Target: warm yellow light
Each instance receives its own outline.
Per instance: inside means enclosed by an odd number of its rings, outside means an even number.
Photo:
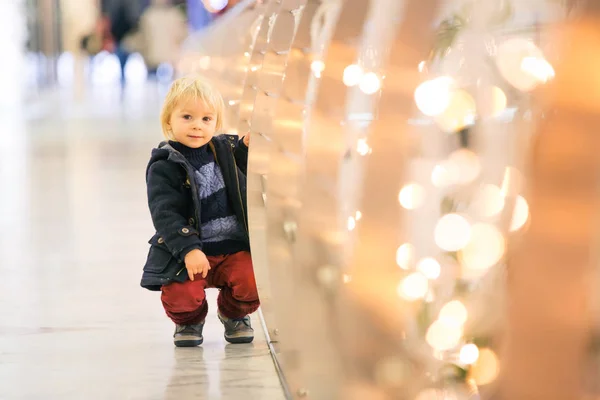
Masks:
[[[352,280],[352,279],[351,275],[345,274],[343,276],[343,282],[346,284],[351,282]]]
[[[362,214],[361,212],[357,210],[355,214],[355,220],[358,221],[362,218]]]
[[[445,166],[446,170],[451,172],[453,178],[457,183],[464,184],[468,184],[474,181],[479,176],[481,169],[479,158],[473,151],[466,149],[460,149],[451,153]]]
[[[438,188],[442,188],[450,186],[454,184],[458,181],[459,172],[456,166],[446,161],[437,165],[433,168],[431,176],[431,180],[433,185]]]
[[[415,249],[413,245],[409,243],[404,243],[403,245],[399,246],[396,252],[396,262],[399,267],[403,269],[410,269],[414,262],[415,256]]]
[[[501,74],[512,86],[522,91],[530,91],[540,84],[546,82],[554,76],[554,70],[551,65],[547,62],[541,50],[530,40],[518,38],[514,38],[506,41],[498,46],[496,58],[496,63]]]
[[[361,156],[365,156],[371,152],[371,149],[366,139],[362,138],[357,141],[357,145],[356,150],[357,148],[357,153],[361,155]]]
[[[518,195],[524,187],[525,179],[521,172],[516,168],[508,165],[505,169],[504,175],[501,188],[502,194],[505,198],[510,196],[514,196]]]
[[[521,196],[517,196],[510,227],[511,232],[517,231],[523,227],[527,221],[529,217],[529,207],[527,201]]]
[[[311,70],[316,77],[319,78],[321,77],[321,73],[325,70],[325,65],[323,61],[319,60],[316,60],[311,63]]]
[[[347,227],[348,231],[351,231],[355,229],[356,225],[356,221],[353,217],[349,217],[347,221]]]
[[[462,263],[466,270],[472,270],[465,273],[469,274],[473,274],[477,275],[477,271],[483,271],[491,267],[500,261],[505,251],[505,241],[501,232],[494,226],[490,224],[479,223],[472,226],[471,231],[471,237],[469,242],[462,250],[460,255]]]
[[[455,348],[460,342],[462,338],[463,332],[462,326],[454,324],[443,319],[438,319],[428,329],[426,335],[426,341],[432,348],[438,351],[446,351]]]
[[[438,220],[434,232],[435,243],[442,249],[448,251],[457,251],[466,246],[470,239],[471,235],[471,225],[465,218],[457,214],[446,214]]]
[[[502,113],[506,109],[507,103],[507,98],[505,93],[498,87],[493,86],[484,90],[484,101],[482,102],[481,109],[478,109],[480,115],[487,117],[496,117]]]
[[[454,300],[445,304],[440,311],[438,319],[447,321],[448,323],[453,324],[460,326],[464,325],[467,320],[468,316],[468,312],[466,308],[463,303],[458,300]]]
[[[546,60],[542,58],[534,57],[525,57],[521,63],[521,69],[526,73],[530,75],[536,79],[541,83],[545,83],[551,79],[555,77],[555,72],[551,64]]]
[[[343,82],[346,86],[351,87],[356,85],[360,83],[361,79],[363,76],[363,71],[360,65],[352,64],[347,66],[344,70],[343,75]]]
[[[440,276],[441,270],[441,266],[434,258],[428,257],[420,260],[417,265],[417,270],[427,277],[427,278],[432,280],[436,279]]]
[[[459,355],[459,359],[462,364],[469,365],[475,363],[479,357],[479,351],[478,347],[474,344],[465,344],[461,349]]]
[[[477,190],[469,207],[470,211],[475,215],[481,218],[488,218],[496,216],[503,210],[505,203],[505,199],[501,190],[498,186],[491,184],[484,184]]]
[[[405,299],[409,301],[413,301],[424,298],[427,293],[429,288],[428,279],[422,274],[417,272],[409,275],[404,278],[400,283],[397,288],[398,295]]]
[[[470,369],[470,378],[474,380],[477,385],[485,385],[493,382],[497,377],[500,371],[499,361],[497,355],[491,349],[485,348],[479,350],[479,356],[477,360]]]
[[[452,92],[452,87],[454,83],[453,79],[447,76],[443,76],[430,80],[426,81],[419,85],[415,91],[414,96],[417,107],[424,114],[430,116],[434,116],[442,114],[448,107],[450,103]]]
[[[369,95],[373,94],[379,91],[381,87],[381,82],[379,77],[374,72],[370,72],[363,75],[360,80],[359,87],[362,92]]]
[[[435,121],[442,130],[446,132],[453,133],[458,131],[467,126],[474,124],[476,116],[476,107],[474,99],[470,94],[463,90],[459,90],[452,93],[448,105],[443,112],[435,117]]]
[[[406,209],[411,210],[415,209],[421,206],[424,200],[425,196],[425,192],[424,188],[420,185],[415,183],[411,183],[406,185],[400,190],[399,197],[399,201],[402,206]]]

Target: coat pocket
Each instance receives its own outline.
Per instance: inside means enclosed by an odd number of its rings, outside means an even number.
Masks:
[[[143,269],[146,272],[157,274],[161,274],[171,272],[169,271],[180,264],[174,256],[171,253],[168,249],[163,240],[159,235],[154,235],[149,241],[150,247],[146,263]]]

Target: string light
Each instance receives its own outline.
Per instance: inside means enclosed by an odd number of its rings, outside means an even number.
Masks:
[[[356,221],[354,217],[348,217],[347,223],[347,227],[348,231],[351,231],[355,229],[356,225]]]
[[[447,214],[440,218],[435,226],[434,235],[435,243],[442,249],[448,251],[457,251],[466,246],[470,239],[471,235],[471,225],[463,216],[451,213],[453,214]]]
[[[497,117],[506,109],[507,105],[507,97],[503,90],[495,86],[484,88],[483,92],[483,96],[485,96],[486,101],[485,101],[478,105],[478,110],[479,114],[485,117]]]
[[[476,115],[477,115],[475,102],[472,96],[464,90],[458,90],[451,94],[448,106],[440,114],[435,117],[435,121],[442,130],[448,132],[455,132],[460,130],[467,126],[474,124]]]
[[[460,149],[451,153],[445,166],[446,169],[451,172],[452,179],[457,183],[464,184],[468,184],[474,181],[479,176],[481,169],[479,158],[475,153],[467,149]]]
[[[521,69],[536,79],[541,83],[545,83],[551,79],[554,78],[555,74],[554,70],[551,64],[546,60],[542,58],[532,57],[525,57],[521,63]]]
[[[452,323],[445,319],[439,319],[434,321],[428,329],[426,335],[426,341],[432,348],[438,351],[446,351],[455,348],[460,342],[462,338],[463,332],[462,326]]]
[[[529,207],[527,201],[521,196],[517,196],[512,218],[510,227],[510,231],[513,232],[520,230],[525,224],[529,218]]]
[[[358,85],[360,83],[363,76],[363,71],[360,65],[352,64],[347,66],[344,70],[343,75],[343,81],[344,85],[350,87]]]
[[[406,185],[400,190],[399,197],[399,201],[402,206],[403,207],[409,210],[415,209],[421,206],[424,200],[425,196],[425,191],[422,186],[415,183],[411,183]]]
[[[381,86],[381,82],[379,77],[374,72],[370,72],[363,75],[360,80],[359,87],[362,92],[368,95],[374,94],[380,90]]]
[[[552,66],[545,58],[542,52],[532,41],[519,38],[513,38],[502,43],[498,48],[496,59],[496,63],[501,74],[511,85],[520,90],[525,92],[529,91],[553,78],[555,74]]]
[[[324,71],[325,67],[325,63],[320,60],[316,60],[311,63],[311,70],[313,73],[317,78],[321,78],[321,73]]]
[[[368,139],[362,138],[357,141],[357,145],[356,149],[358,154],[362,156],[366,156],[366,155],[371,153],[372,151],[367,141],[367,140]]]
[[[405,243],[398,247],[396,254],[396,262],[399,267],[406,270],[410,269],[414,262],[415,256],[415,249],[413,245],[409,243]]]
[[[460,326],[464,325],[468,317],[468,313],[466,308],[463,303],[458,300],[453,300],[444,305],[440,311],[438,319],[447,321],[448,322]]]
[[[431,178],[432,184],[437,188],[442,188],[447,187],[459,182],[460,171],[458,170],[458,166],[451,163],[447,161],[442,162],[442,163],[435,166],[432,171]]]
[[[498,186],[491,184],[483,184],[475,193],[473,199],[469,207],[469,209],[472,214],[481,218],[490,218],[496,216],[503,210],[505,203],[505,198],[503,195],[502,191]]]
[[[442,114],[449,106],[452,93],[451,89],[454,83],[453,79],[447,76],[443,76],[424,82],[418,86],[414,94],[415,101],[418,108],[422,113],[428,116],[434,116]]]
[[[417,271],[421,272],[425,276],[429,279],[432,280],[439,278],[441,271],[441,266],[434,258],[429,257],[422,259],[418,262],[417,267]]]
[[[413,301],[424,298],[428,292],[429,286],[427,277],[420,273],[416,272],[411,274],[407,276],[402,280],[398,286],[397,291],[398,295],[405,299],[409,301]]]
[[[494,226],[490,224],[479,223],[472,226],[470,239],[466,246],[462,249],[460,256],[463,266],[472,272],[481,271],[489,268],[496,264],[503,256],[505,249],[505,241],[503,236],[499,230]]]
[[[483,386],[492,383],[498,376],[500,369],[499,361],[497,356],[494,351],[488,348],[479,349],[479,356],[469,372],[469,377],[475,381],[477,385]]]
[[[459,355],[459,359],[462,364],[470,365],[476,362],[479,357],[479,351],[478,347],[474,344],[465,344],[461,349]]]

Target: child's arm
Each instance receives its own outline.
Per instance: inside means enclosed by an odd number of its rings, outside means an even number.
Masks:
[[[173,255],[181,261],[190,250],[203,248],[197,231],[189,225],[186,217],[180,213],[188,206],[188,200],[181,184],[177,178],[181,173],[178,165],[162,160],[154,163],[149,167],[147,175],[147,189],[148,201],[152,220],[158,234],[163,238],[164,242]]]
[[[248,148],[250,133],[247,133],[243,138],[238,141],[234,149],[234,154],[235,160],[237,165],[244,174],[247,175],[248,152]]]

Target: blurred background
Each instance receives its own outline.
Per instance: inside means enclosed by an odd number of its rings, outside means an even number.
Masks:
[[[167,81],[172,78],[182,43],[190,33],[203,30],[238,2],[234,0],[189,1],[183,0],[104,0],[98,1],[29,0],[8,2],[3,7],[14,12],[19,11],[17,18],[22,18],[21,11],[23,6],[27,28],[17,40],[26,40],[26,84],[31,93],[56,85],[112,84],[119,81],[120,77],[127,78],[133,83],[143,81],[146,76]]]
[[[0,355],[0,399],[203,399],[598,400],[600,396],[600,270],[598,266],[600,183],[600,78],[600,1],[587,0],[0,0]],[[175,77],[199,72],[221,89],[226,105],[225,133],[251,135],[247,191],[253,260],[262,306],[252,319],[257,338],[251,345],[227,346],[214,308],[216,291],[209,291],[210,309],[202,348],[173,349],[172,328],[156,294],[140,289],[139,280],[154,230],[147,210],[144,173],[151,149],[162,140],[158,116],[164,94]]]

